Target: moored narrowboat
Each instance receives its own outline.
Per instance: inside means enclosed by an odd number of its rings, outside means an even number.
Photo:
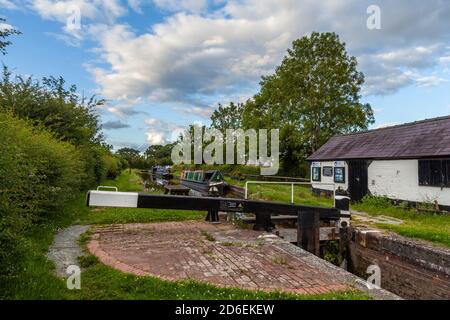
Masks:
[[[151,168],[150,173],[151,180],[157,184],[163,186],[163,185],[167,185],[173,177],[173,175],[170,170],[170,167],[164,166],[155,166]]]
[[[205,171],[200,170],[196,171],[183,171],[180,179],[181,185],[185,186],[196,192],[200,193],[203,196],[223,196],[227,184],[224,180],[224,178],[220,171],[216,170],[209,170]]]

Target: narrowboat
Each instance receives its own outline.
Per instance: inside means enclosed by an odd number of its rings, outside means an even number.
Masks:
[[[170,180],[173,179],[173,175],[170,170],[170,167],[164,166],[153,166],[150,171],[150,175],[151,181],[155,182],[158,186],[159,185],[163,186],[169,184]]]
[[[203,196],[222,196],[227,186],[227,185],[221,172],[217,170],[210,170],[204,171],[198,170],[200,171],[183,171],[181,175],[180,181],[183,186],[187,187]]]

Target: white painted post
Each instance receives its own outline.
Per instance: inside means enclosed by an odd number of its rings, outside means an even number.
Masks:
[[[291,183],[291,203],[294,204],[294,183]]]
[[[248,191],[248,180],[245,185],[245,199],[247,199]]]

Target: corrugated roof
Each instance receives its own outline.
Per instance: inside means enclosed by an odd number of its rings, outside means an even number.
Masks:
[[[450,156],[450,116],[446,116],[388,127],[332,137],[332,138],[307,159],[311,161],[330,160],[363,159],[383,159],[416,158],[431,157]]]

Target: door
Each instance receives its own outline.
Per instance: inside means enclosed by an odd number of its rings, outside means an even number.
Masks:
[[[347,162],[348,164],[349,190],[351,201],[354,202],[360,201],[364,196],[368,194],[368,171],[369,161],[365,160],[352,160]]]

